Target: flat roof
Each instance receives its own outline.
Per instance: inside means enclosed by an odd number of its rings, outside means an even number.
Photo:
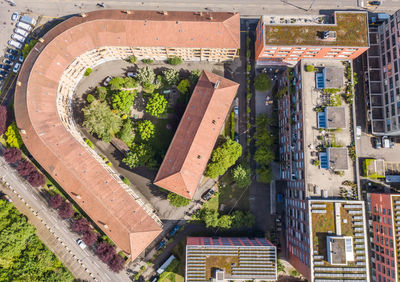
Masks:
[[[355,47],[369,47],[368,38],[367,13],[363,12],[348,12],[336,11],[334,14],[334,24],[309,24],[305,25],[297,24],[273,24],[264,22],[265,26],[265,45],[280,46],[332,46]],[[320,34],[324,31],[336,31],[337,36],[336,40],[324,40],[320,39]]]
[[[344,85],[344,77],[336,74],[344,71],[344,67],[343,65],[341,66],[329,67],[325,67],[325,88],[342,88]]]
[[[325,128],[332,129],[345,128],[346,126],[345,112],[345,108],[343,107],[333,107],[329,106],[325,108],[326,119],[326,123],[327,127]]]
[[[348,152],[347,148],[343,147],[329,147],[327,150],[328,154],[329,166],[332,170],[337,171],[341,171],[348,170]]]

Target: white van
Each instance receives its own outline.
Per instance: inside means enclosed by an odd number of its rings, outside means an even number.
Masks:
[[[23,29],[29,32],[32,30],[32,26],[31,26],[28,24],[20,22],[19,21],[16,25],[16,27]]]
[[[16,49],[20,49],[24,46],[22,44],[18,42],[13,40],[9,40],[8,43],[9,45],[16,48]]]
[[[18,41],[22,43],[24,43],[26,39],[27,38],[18,34],[15,34],[15,33],[11,35],[11,38]]]
[[[20,28],[18,28],[14,29],[14,31],[15,33],[25,37],[27,37],[29,34],[30,33]]]
[[[360,139],[361,137],[362,131],[361,130],[361,126],[356,126],[356,139]]]
[[[33,18],[25,15],[23,16],[21,16],[19,20],[19,21],[30,25],[35,26],[37,21]]]

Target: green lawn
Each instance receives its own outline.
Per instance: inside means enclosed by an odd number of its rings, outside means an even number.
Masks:
[[[178,244],[176,245],[172,251],[173,255],[179,260],[179,263],[172,269],[170,269],[170,273],[163,278],[161,281],[161,279],[158,281],[167,282],[184,282],[185,270],[185,256],[186,242],[187,241],[183,240]]]
[[[204,204],[204,208],[205,207],[212,210],[218,210],[219,206],[219,193],[216,193],[209,201]]]

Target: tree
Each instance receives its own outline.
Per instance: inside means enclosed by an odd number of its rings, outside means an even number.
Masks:
[[[31,50],[35,45],[38,41],[39,40],[32,40],[28,43],[30,44],[25,44],[23,50],[22,49],[23,57],[25,59]]]
[[[163,95],[161,95],[157,93],[155,93],[148,101],[146,105],[146,112],[150,114],[155,117],[159,117],[162,115],[161,114],[165,113],[167,108],[168,102]]]
[[[257,148],[255,153],[254,156],[254,160],[260,165],[269,165],[274,159],[274,153],[270,148],[266,147],[260,147],[258,148]]]
[[[189,80],[188,79],[185,79],[181,80],[177,87],[177,88],[182,94],[186,94],[187,93],[190,86]]]
[[[46,180],[45,176],[41,173],[38,171],[36,170],[29,174],[26,179],[33,187],[37,187],[44,186],[46,182]]]
[[[125,113],[130,113],[131,108],[133,105],[136,94],[136,92],[134,91],[123,90],[117,92],[113,94],[112,99],[112,106],[113,108]]]
[[[9,145],[11,147],[20,148],[23,144],[22,138],[21,137],[19,133],[19,131],[15,122],[12,123],[12,124],[8,126],[7,130],[5,133],[6,137],[6,141]]]
[[[17,170],[20,176],[26,177],[35,171],[36,171],[36,169],[34,165],[30,162],[24,159],[19,162],[17,166]]]
[[[167,61],[168,61],[168,64],[174,65],[178,65],[182,63],[182,59],[180,57],[176,56],[171,56],[173,57],[169,57]]]
[[[114,247],[110,244],[108,242],[102,241],[97,246],[97,250],[96,252],[101,261],[105,262],[103,263],[107,263],[116,255],[116,251]]]
[[[153,69],[148,66],[146,66],[144,67],[139,69],[137,75],[138,75],[138,79],[142,84],[145,83],[153,83],[155,78],[155,74],[153,70]]]
[[[228,168],[235,164],[235,163],[242,153],[242,148],[240,144],[228,138],[222,145],[215,149],[212,153],[211,159],[207,167],[206,174],[207,177],[214,178],[224,174]]]
[[[92,103],[95,99],[95,98],[92,94],[88,94],[86,100],[87,98],[87,102],[89,103]]]
[[[124,267],[125,261],[123,257],[117,254],[112,257],[113,258],[109,261],[108,265],[109,267],[112,271],[117,273],[121,271]]]
[[[98,100],[102,102],[103,101],[107,98],[108,92],[107,88],[106,87],[98,86],[96,89],[96,96]]]
[[[87,68],[85,71],[84,76],[88,76],[92,73],[92,69],[91,68]]]
[[[151,83],[146,82],[142,83],[142,91],[146,94],[152,94],[156,88],[156,85],[152,83]]]
[[[110,80],[109,85],[110,90],[115,91],[129,89],[137,87],[138,83],[137,82],[134,78],[130,77],[115,77]]]
[[[233,180],[235,181],[237,186],[241,188],[249,186],[251,183],[251,175],[250,168],[246,167],[244,167],[241,165],[237,165],[234,169],[233,167],[232,174]]]
[[[269,184],[273,178],[272,170],[267,166],[262,166],[256,170],[256,171],[258,177],[258,181],[267,184]]]
[[[248,228],[252,227],[255,223],[255,218],[253,214],[249,212],[245,212],[237,210],[235,211],[233,211],[231,215],[232,219],[232,228],[239,228],[248,227]]]
[[[167,87],[171,87],[176,85],[179,81],[180,77],[179,78],[179,73],[177,70],[173,69],[166,69],[168,70],[164,70],[162,73],[164,77],[164,83]]]
[[[98,235],[94,232],[92,228],[89,228],[89,229],[83,232],[82,239],[85,244],[89,246],[91,246],[97,241],[98,237]]]
[[[8,148],[4,149],[3,154],[3,156],[6,161],[7,162],[11,164],[15,164],[16,163],[22,159],[22,155],[21,151],[17,148],[9,147],[11,148]]]
[[[132,55],[128,57],[127,61],[133,64],[135,64],[137,61],[137,57],[134,55]]]
[[[58,212],[60,217],[64,218],[62,219],[67,219],[72,217],[74,214],[74,210],[71,203],[67,202],[63,202],[60,206]]]
[[[312,65],[306,65],[306,71],[309,72],[314,72],[315,71],[315,67]]]
[[[137,128],[139,136],[142,139],[140,140],[146,141],[150,139],[154,136],[155,131],[155,127],[153,123],[149,120],[143,120],[138,122],[138,126]]]
[[[119,116],[115,115],[108,106],[105,102],[95,101],[83,109],[84,116],[84,120],[83,125],[88,129],[90,133],[95,133],[101,139],[105,142],[110,142],[116,132],[118,132],[121,126],[122,122]]]
[[[72,230],[80,234],[81,234],[91,229],[90,224],[85,218],[79,218],[75,220],[74,220],[71,226]]]
[[[264,73],[260,73],[262,74],[257,75],[254,80],[254,85],[257,91],[266,91],[272,88],[272,82],[268,75]]]
[[[130,151],[129,151],[124,159],[121,161],[129,167],[132,168],[142,166],[156,167],[156,162],[154,158],[155,153],[148,143],[140,143],[142,144],[137,144],[133,145]]]
[[[5,130],[6,130],[7,114],[7,108],[5,106],[1,105],[0,106],[0,135],[4,134]]]
[[[117,135],[119,139],[120,139],[126,144],[129,146],[131,146],[134,140],[133,127],[134,129],[132,121],[130,119],[126,119],[128,120],[125,120],[121,129],[118,133]]]
[[[167,197],[168,200],[172,206],[176,207],[180,207],[187,206],[190,202],[190,200],[177,194],[170,192]]]
[[[64,202],[64,198],[60,195],[58,194],[56,194],[52,196],[49,201],[49,205],[54,209],[58,209],[62,204]]]
[[[192,86],[197,84],[199,78],[202,72],[201,70],[192,70],[190,73],[189,79],[191,83]]]

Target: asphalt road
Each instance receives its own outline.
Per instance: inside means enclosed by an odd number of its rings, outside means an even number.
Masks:
[[[43,242],[54,251],[62,262],[70,268],[74,275],[80,275],[76,278],[84,279],[88,281],[93,281],[95,277],[97,281],[130,281],[127,275],[122,271],[118,274],[111,271],[88,249],[83,250],[77,245],[76,241],[79,235],[69,230],[68,226],[68,222],[59,218],[56,212],[50,208],[38,189],[34,188],[20,178],[11,167],[7,164],[1,156],[0,161],[0,175],[4,177],[9,186],[17,193],[13,193],[12,190],[4,191],[10,194],[18,194],[23,201],[28,204],[35,213],[38,220],[34,222],[30,221],[33,225],[35,222],[38,232],[45,226],[53,233],[58,242],[58,246],[54,244],[54,240],[50,242]],[[69,257],[60,255],[60,251],[64,251],[64,248],[75,259],[75,263],[80,263],[81,271],[71,262]],[[93,277],[89,276],[89,273],[92,273]],[[44,226],[39,227],[40,223]]]

